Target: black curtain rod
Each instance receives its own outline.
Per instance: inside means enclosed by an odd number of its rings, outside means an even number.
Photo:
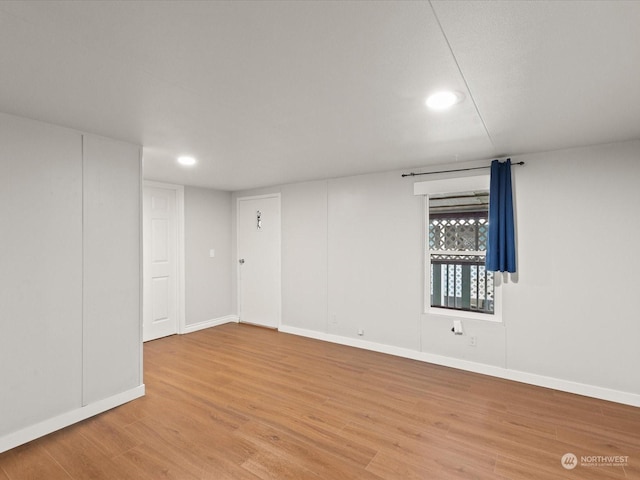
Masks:
[[[412,172],[400,175],[403,177],[409,177],[434,174],[447,173],[476,170],[481,169],[490,168],[490,165],[485,166],[466,168],[449,170],[417,173]],[[516,162],[511,165],[525,165],[524,161]]]

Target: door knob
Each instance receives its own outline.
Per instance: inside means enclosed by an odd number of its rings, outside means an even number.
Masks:
[[[245,263],[245,260],[242,258],[243,259],[239,259],[239,264],[241,264],[241,265]]]

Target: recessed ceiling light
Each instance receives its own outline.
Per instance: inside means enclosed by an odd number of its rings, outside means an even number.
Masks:
[[[176,160],[182,165],[187,166],[191,166],[196,164],[196,159],[190,156],[181,156]]]
[[[435,110],[443,110],[447,109],[460,102],[463,98],[463,94],[458,92],[450,91],[442,91],[431,94],[427,99],[425,103],[430,109]]]

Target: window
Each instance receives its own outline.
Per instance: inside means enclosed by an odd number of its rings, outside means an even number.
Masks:
[[[494,274],[485,269],[485,259],[488,234],[488,216],[489,192],[482,191],[428,195],[428,265],[429,271],[428,293],[431,308],[445,309],[461,312],[473,312],[490,316],[495,314]]]

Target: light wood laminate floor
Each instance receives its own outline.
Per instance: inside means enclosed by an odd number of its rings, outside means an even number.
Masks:
[[[390,479],[607,479],[640,478],[640,409],[367,351],[312,340],[245,325],[229,324],[186,335],[157,340],[144,345],[146,396],[98,416],[0,455],[0,480],[59,480],[81,479],[138,480],[179,479],[208,480],[281,479],[371,480]],[[619,455],[628,456],[628,466],[578,466],[571,471],[562,467],[560,459],[567,452],[580,456]]]

